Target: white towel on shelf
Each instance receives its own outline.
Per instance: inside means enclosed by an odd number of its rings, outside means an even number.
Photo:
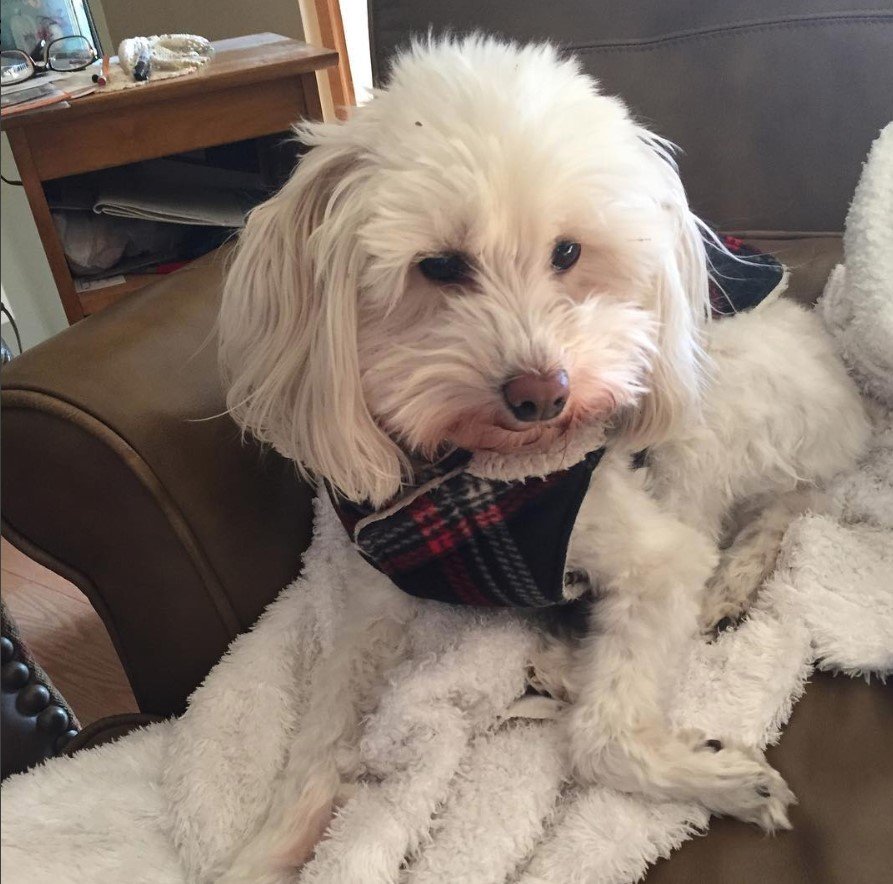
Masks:
[[[102,184],[93,207],[95,213],[116,217],[189,225],[242,228],[248,212],[264,199],[258,175],[169,160],[146,162],[129,175],[112,175]]]
[[[237,191],[218,191],[195,187],[185,189],[174,187],[162,187],[146,188],[138,184],[122,184],[102,189],[94,208],[95,213],[115,217],[189,225],[240,228],[244,226],[245,216],[256,203],[245,193]]]

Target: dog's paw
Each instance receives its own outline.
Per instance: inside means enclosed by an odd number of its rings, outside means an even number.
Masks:
[[[723,738],[714,738],[692,730],[676,733],[655,731],[601,743],[587,738],[585,729],[575,731],[572,727],[569,737],[569,760],[573,775],[579,782],[598,783],[626,792],[638,792],[657,800],[677,800],[698,802],[717,815],[730,816],[759,826],[767,832],[791,828],[787,812],[795,797],[781,776],[772,769],[758,750],[740,745]]]
[[[746,544],[744,549],[724,553],[717,568],[704,587],[701,605],[700,626],[705,633],[716,633],[718,624],[724,621],[735,624],[742,619],[753,602],[767,574],[766,555],[756,555]]]
[[[713,638],[723,632],[736,627],[745,616],[753,601],[754,591],[742,592],[717,581],[711,581],[705,588],[701,603],[699,618],[699,624],[702,634]]]
[[[755,824],[768,833],[792,828],[787,814],[789,807],[796,803],[796,798],[780,774],[771,767],[759,753],[733,748],[723,748],[712,755],[718,767],[715,780],[704,792],[702,801],[710,810],[719,815],[731,816],[743,821]]]
[[[693,775],[694,783],[702,776],[704,781],[698,784],[694,797],[716,814],[735,817],[745,822],[754,823],[767,832],[791,828],[787,812],[788,808],[797,802],[795,796],[779,773],[770,766],[761,751],[728,738],[711,736],[693,729],[675,733],[677,739],[686,746],[695,757]]]
[[[761,751],[727,738],[712,737],[695,730],[677,733],[677,738],[691,753],[684,767],[689,768],[693,798],[718,815],[729,816],[757,825],[768,832],[791,828],[786,810],[797,800],[780,774],[769,765]]]
[[[715,639],[723,633],[737,628],[746,616],[749,606],[730,603],[724,603],[702,608],[699,621],[701,635],[711,640]]]

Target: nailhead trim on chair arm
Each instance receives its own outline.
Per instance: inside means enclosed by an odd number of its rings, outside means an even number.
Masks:
[[[22,641],[4,606],[2,613],[2,636],[0,640],[2,703],[2,777],[22,771],[63,751],[80,729],[79,724],[68,705],[33,658]]]

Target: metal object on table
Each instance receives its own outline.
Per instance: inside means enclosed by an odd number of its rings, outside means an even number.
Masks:
[[[85,36],[68,36],[58,38],[48,43],[43,41],[35,50],[41,58],[37,60],[21,50],[3,50],[0,54],[0,85],[5,86],[13,85],[26,81],[39,73],[51,70],[58,72],[72,72],[85,69],[95,61],[97,56],[92,44]]]

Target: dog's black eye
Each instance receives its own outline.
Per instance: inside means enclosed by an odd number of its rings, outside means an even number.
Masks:
[[[452,283],[461,282],[468,278],[470,271],[469,264],[462,255],[455,253],[446,253],[429,257],[420,261],[418,265],[421,272],[429,280],[439,283]]]
[[[580,256],[581,252],[581,247],[580,243],[566,240],[562,240],[557,243],[554,248],[551,257],[551,265],[556,271],[561,272],[566,271],[576,263]]]

